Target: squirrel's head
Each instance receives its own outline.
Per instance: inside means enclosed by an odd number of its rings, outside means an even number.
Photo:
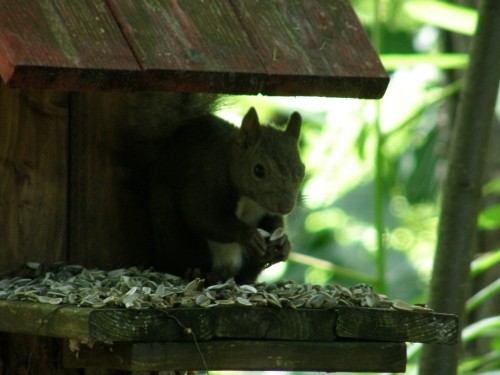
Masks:
[[[242,124],[236,135],[236,139],[233,145],[233,154],[231,166],[231,180],[240,193],[254,200],[265,209],[276,214],[287,214],[294,208],[302,181],[304,177],[304,166],[300,158],[298,147],[301,123],[301,116],[296,111],[292,114],[284,131],[279,130],[270,126],[261,126],[255,108],[251,108],[242,120]]]

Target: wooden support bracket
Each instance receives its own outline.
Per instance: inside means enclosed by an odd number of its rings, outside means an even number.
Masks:
[[[64,344],[63,363],[65,368],[103,368],[132,371],[177,370],[245,370],[249,371],[260,370],[300,371],[395,372],[404,372],[406,364],[406,347],[404,343],[355,342],[316,342],[240,340],[221,341],[170,343],[130,343],[98,344],[91,347],[84,344],[70,343]]]

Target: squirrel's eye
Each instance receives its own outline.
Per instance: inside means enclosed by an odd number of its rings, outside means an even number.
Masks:
[[[256,164],[258,165],[255,165],[253,172],[256,177],[259,178],[264,178],[265,176],[265,168],[260,164]]]

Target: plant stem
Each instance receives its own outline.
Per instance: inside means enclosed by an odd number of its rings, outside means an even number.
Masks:
[[[376,288],[379,293],[386,293],[386,255],[384,239],[385,224],[384,221],[384,156],[383,152],[384,136],[382,133],[380,120],[381,111],[380,102],[376,102],[376,112],[374,121],[376,146],[375,155],[374,195],[373,199],[374,223],[376,234],[377,251],[376,256],[376,273],[377,283]],[[374,4],[375,8],[375,20],[373,28],[372,38],[375,50],[381,53],[381,33],[380,0],[376,0]]]
[[[289,260],[293,261],[297,263],[315,267],[326,271],[330,272],[336,276],[344,277],[360,283],[374,284],[378,281],[373,277],[360,272],[355,271],[349,268],[339,266],[327,261],[320,259],[304,254],[296,252],[292,252],[289,256]]]
[[[377,290],[381,293],[386,293],[386,256],[384,236],[385,229],[384,216],[384,198],[385,194],[384,187],[384,160],[383,147],[384,143],[380,123],[380,103],[377,103],[375,126],[376,147],[375,154],[374,201],[374,224],[376,231],[376,241],[377,245],[376,264]]]

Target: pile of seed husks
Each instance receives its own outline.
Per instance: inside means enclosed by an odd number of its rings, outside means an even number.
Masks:
[[[386,296],[376,293],[370,285],[362,284],[347,288],[339,285],[329,285],[323,286],[297,283],[292,281],[282,281],[274,283],[260,283],[253,285],[239,285],[231,280],[227,282],[205,287],[203,280],[198,279],[188,282],[169,274],[134,268],[105,271],[97,269],[89,269],[76,265],[56,264],[48,267],[35,263],[28,263],[29,272],[23,275],[0,280],[0,300],[37,302],[57,305],[66,304],[95,308],[106,307],[121,307],[133,309],[192,307],[211,307],[221,305],[252,306],[282,308],[328,308],[340,306],[370,307],[377,308],[391,308],[403,310],[431,311],[426,308],[407,304],[401,301],[389,301]]]

